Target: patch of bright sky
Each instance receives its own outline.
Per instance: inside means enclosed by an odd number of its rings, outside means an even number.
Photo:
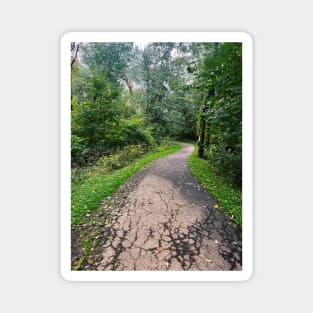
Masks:
[[[135,46],[137,46],[140,50],[144,50],[144,49],[148,44],[148,42],[134,42]]]
[[[174,59],[180,57],[184,55],[191,55],[191,53],[190,52],[186,53],[187,52],[182,52],[178,50],[175,47],[171,52],[172,59],[173,57]],[[140,50],[144,50],[144,48],[150,43],[148,42],[134,42],[134,45],[140,49]],[[185,43],[186,45],[190,45],[190,43]]]

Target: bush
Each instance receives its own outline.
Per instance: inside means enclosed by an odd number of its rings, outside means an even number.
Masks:
[[[85,146],[84,141],[83,139],[75,135],[71,135],[71,158],[72,166],[79,165],[79,166],[84,165],[86,161],[85,159],[85,155],[87,152],[87,150]]]
[[[128,165],[134,160],[138,158],[144,154],[146,150],[146,148],[142,145],[131,145],[125,147],[118,152],[114,154],[107,156],[101,157],[99,160],[99,164],[104,168],[105,172],[110,172],[110,171],[119,169]]]
[[[133,115],[129,120],[125,120],[125,133],[124,131],[125,138],[125,142],[126,142],[130,145],[142,144],[151,145],[155,142],[154,141],[150,128],[146,126],[146,122],[144,118],[138,115]]]
[[[90,153],[96,155],[100,155],[107,152],[108,149],[113,149],[119,146],[123,141],[123,132],[121,120],[121,113],[119,107],[115,103],[100,99],[99,100],[82,102],[75,109],[72,113],[72,133],[77,136],[84,139],[84,143],[88,148]]]
[[[222,143],[216,144],[211,144],[209,150],[206,155],[210,162],[215,165],[214,167],[217,173],[221,174],[226,178],[233,184],[240,187],[242,182],[242,166],[241,149],[241,145],[237,145],[234,149]]]

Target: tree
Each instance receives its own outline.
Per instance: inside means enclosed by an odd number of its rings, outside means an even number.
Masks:
[[[127,77],[127,73],[128,65],[131,60],[131,54],[133,46],[133,43],[89,43],[84,46],[83,62],[89,67],[103,73],[106,77],[111,83],[113,87],[119,88],[122,81],[124,77]]]
[[[131,43],[73,43],[71,47],[72,55],[72,124],[73,144],[76,156],[82,153],[93,155],[104,154],[129,144],[140,144],[151,145],[155,139],[158,141],[165,137],[195,140],[198,135],[199,157],[207,157],[220,173],[240,186],[241,180],[241,77],[242,58],[240,43],[193,43],[153,42],[143,46]]]
[[[198,143],[199,147],[198,152],[199,157],[204,157],[204,150],[205,146],[209,147],[210,141],[210,124],[206,116],[209,109],[211,105],[211,99],[215,94],[215,87],[210,79],[206,79],[206,73],[200,72],[200,78],[202,73],[203,82],[206,82],[200,87],[206,92],[203,100],[203,104],[202,109],[200,114],[199,133],[199,138]],[[218,50],[218,42],[213,45],[207,46],[207,50],[208,52],[206,60],[214,60],[217,54]],[[203,69],[211,71],[212,69],[206,67],[204,63]]]
[[[199,156],[203,157],[205,148],[210,152],[211,161],[216,163],[221,171],[239,185],[241,184],[241,118],[242,68],[242,55],[240,43],[223,43],[214,46],[214,53],[209,53],[205,56],[199,72],[200,88],[208,90],[208,95],[200,115],[200,125]],[[211,147],[210,143],[215,143]],[[205,144],[205,135],[207,139]]]
[[[71,69],[73,69],[73,67],[77,58],[80,45],[80,43],[78,43],[72,42],[71,45]]]

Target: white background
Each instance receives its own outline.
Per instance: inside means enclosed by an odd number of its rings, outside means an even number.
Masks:
[[[311,312],[312,246],[312,159],[312,112],[312,58],[312,1],[199,1],[102,1],[3,1],[0,10],[1,35],[0,58],[1,91],[0,96],[0,158],[0,203],[1,209],[0,240],[0,272],[1,294],[0,309],[4,312],[161,312],[285,312]],[[70,283],[63,280],[59,273],[59,39],[66,31],[247,31],[254,37],[254,183],[254,275],[249,281],[240,283],[148,283]]]
[[[60,82],[61,86],[60,109],[61,121],[60,148],[61,152],[60,185],[60,227],[61,239],[60,256],[61,260],[60,267],[61,274],[64,279],[71,281],[243,281],[249,279],[252,274],[252,245],[253,241],[252,230],[253,184],[252,179],[252,159],[253,155],[252,138],[252,107],[252,39],[249,34],[242,32],[68,32],[61,38]],[[243,196],[242,203],[243,235],[242,244],[244,248],[242,258],[242,271],[138,271],[71,271],[71,180],[70,165],[71,153],[70,149],[71,135],[70,101],[71,95],[71,71],[69,49],[71,42],[128,42],[156,42],[160,41],[187,42],[241,42],[243,48],[242,73],[243,87],[242,103],[243,147],[242,156],[244,164],[243,169],[243,183],[242,188]]]

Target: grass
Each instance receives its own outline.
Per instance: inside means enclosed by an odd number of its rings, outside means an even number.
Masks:
[[[73,267],[74,272],[75,271],[78,271],[80,268],[85,259],[85,257],[80,257],[80,258],[76,266]]]
[[[147,164],[156,159],[167,155],[173,153],[181,148],[181,145],[173,143],[168,146],[158,148],[156,151],[150,151],[141,158],[136,160],[131,164],[125,167],[106,174],[103,174],[100,167],[98,169],[94,167],[90,169],[90,175],[83,179],[75,182],[75,179],[72,183],[71,200],[72,224],[80,224],[87,212],[97,209],[101,201],[105,198],[111,195],[134,174]]]
[[[220,208],[230,217],[235,221],[238,226],[242,227],[242,194],[240,189],[233,186],[228,183],[226,179],[216,174],[213,167],[213,164],[210,164],[207,160],[199,158],[197,154],[198,150],[198,146],[194,143],[195,150],[190,157],[188,162],[191,170],[196,179],[203,187],[206,190],[212,195],[217,202]]]
[[[90,254],[92,246],[92,243],[90,239],[88,238],[85,242],[84,244],[85,248],[85,254],[88,255]]]

